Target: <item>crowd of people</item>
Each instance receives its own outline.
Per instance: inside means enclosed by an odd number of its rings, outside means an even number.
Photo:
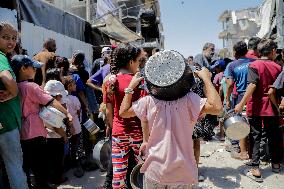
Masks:
[[[144,67],[150,55],[160,53],[160,49],[155,49],[150,53],[141,48],[126,44],[114,45],[102,48],[102,56],[94,61],[91,74],[85,68],[87,61],[83,51],[75,51],[70,59],[56,55],[56,40],[48,39],[44,42],[42,51],[32,57],[27,56],[15,51],[18,33],[10,23],[0,22],[0,152],[2,160],[0,164],[1,176],[5,182],[0,182],[0,188],[23,189],[27,188],[42,189],[54,188],[68,180],[63,174],[72,167],[75,177],[82,177],[85,171],[96,169],[92,157],[94,142],[91,135],[83,125],[90,117],[100,126],[102,137],[109,137],[111,148],[110,164],[106,169],[107,174],[103,188],[111,189],[130,188],[129,174],[134,166],[143,159],[144,163],[141,169],[145,177],[143,187],[147,189],[162,188],[190,188],[205,178],[197,172],[200,153],[200,142],[204,140],[209,141],[217,137],[221,142],[225,141],[224,125],[222,112],[234,111],[239,114],[245,112],[250,128],[249,136],[240,140],[230,140],[230,144],[226,148],[234,158],[247,161],[248,169],[243,173],[257,182],[263,181],[259,167],[260,161],[271,162],[272,171],[277,173],[281,171],[283,135],[280,127],[284,105],[283,94],[284,83],[283,59],[277,55],[277,44],[270,39],[251,38],[247,43],[240,41],[233,46],[234,58],[217,58],[215,50],[215,44],[206,43],[201,54],[189,56],[186,62],[196,68],[195,77],[199,78],[190,92],[177,100],[169,101],[159,100],[149,94],[143,78]],[[39,115],[42,107],[52,107],[65,114],[64,127],[52,127],[44,122]],[[221,129],[218,134],[213,133],[215,128]]]

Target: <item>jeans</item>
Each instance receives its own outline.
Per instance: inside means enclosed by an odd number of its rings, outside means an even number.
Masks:
[[[0,135],[0,154],[1,154],[5,164],[6,169],[9,179],[11,189],[28,189],[27,180],[27,179],[22,167],[23,165],[23,156],[21,147],[20,142],[20,138],[18,129],[14,129],[14,130],[4,133]]]
[[[272,116],[252,116],[248,118],[251,129],[250,132],[250,144],[252,148],[252,164],[255,166],[259,166],[260,154],[260,146],[262,135],[262,123],[264,127],[263,127],[266,132],[268,140],[269,151],[271,156],[271,162],[274,163],[281,163],[282,159],[282,141],[283,141],[281,129],[279,127],[279,121],[278,117]]]

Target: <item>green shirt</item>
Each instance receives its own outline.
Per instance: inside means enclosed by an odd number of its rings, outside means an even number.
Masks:
[[[0,124],[1,122],[0,129],[0,134],[10,131],[14,129],[22,127],[21,126],[21,113],[20,100],[19,96],[5,102],[0,102]],[[6,56],[0,50],[0,72],[8,70],[10,72],[14,79],[16,79],[15,75],[10,65]],[[0,90],[6,90],[5,86],[4,85],[0,79]]]

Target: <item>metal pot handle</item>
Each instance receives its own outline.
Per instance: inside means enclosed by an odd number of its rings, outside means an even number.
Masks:
[[[146,158],[143,158],[140,154],[138,157],[137,155],[138,163],[144,163],[145,159]]]

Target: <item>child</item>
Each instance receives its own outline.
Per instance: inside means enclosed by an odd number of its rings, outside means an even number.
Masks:
[[[16,45],[17,37],[17,32],[14,27],[10,24],[5,22],[0,22],[0,153],[5,163],[5,167],[7,172],[11,189],[19,189],[17,188],[27,189],[28,188],[26,176],[22,168],[23,162],[22,155],[22,151],[21,147],[20,142],[19,130],[21,126],[21,115],[20,100],[18,94],[17,84],[15,80],[16,78],[12,69],[9,64],[7,57],[7,53],[12,53]]]
[[[84,172],[81,165],[81,162],[84,157],[83,148],[82,133],[80,121],[79,119],[81,111],[81,105],[78,98],[75,96],[71,95],[71,93],[76,91],[76,84],[74,80],[73,80],[71,76],[65,78],[64,88],[68,91],[68,95],[66,100],[66,104],[68,112],[72,115],[73,119],[73,126],[75,131],[74,131],[73,135],[70,139],[71,147],[71,157],[72,161],[76,163],[76,168],[73,173],[76,177],[82,177],[84,174]]]
[[[63,173],[64,169],[63,167],[64,155],[64,146],[68,141],[67,135],[66,134],[64,128],[60,127],[61,128],[50,127],[52,126],[45,125],[48,132],[47,139],[47,150],[48,154],[47,155],[48,159],[47,164],[49,169],[48,176],[50,182],[54,184],[60,184],[66,181],[67,181],[67,177],[63,177]],[[65,90],[64,86],[60,81],[54,80],[48,80],[44,88],[45,91],[58,101],[64,106],[65,106],[66,102],[67,93]]]
[[[128,118],[136,116],[140,118],[143,122],[148,121],[148,129],[144,129],[143,137],[149,137],[144,154],[146,155],[146,159],[140,171],[145,173],[145,179],[143,187],[146,189],[153,188],[159,188],[163,189],[168,188],[182,188],[186,189],[191,188],[193,184],[197,184],[197,168],[193,151],[193,143],[191,138],[194,125],[196,122],[200,113],[207,113],[215,115],[219,114],[222,108],[222,104],[220,98],[211,81],[211,74],[207,69],[203,68],[201,71],[197,71],[196,74],[204,81],[205,91],[205,95],[208,99],[202,99],[197,94],[190,92],[182,98],[172,101],[165,101],[159,100],[149,95],[140,99],[131,106],[132,95],[134,87],[138,86],[142,79],[139,75],[139,73],[133,77],[127,89],[125,89],[125,95],[120,107],[119,115],[123,118]],[[162,70],[157,70],[155,71],[159,72]],[[142,147],[145,148],[145,143]],[[144,132],[148,130],[148,133]]]
[[[21,140],[23,152],[24,169],[27,175],[32,171],[35,177],[36,187],[43,189],[52,188],[48,185],[46,175],[47,171],[46,162],[46,142],[47,132],[44,126],[43,122],[39,116],[40,106],[52,106],[62,112],[72,121],[72,117],[62,105],[56,100],[51,96],[45,92],[39,85],[33,82],[36,72],[36,68],[41,68],[42,64],[33,60],[29,57],[25,55],[17,55],[12,58],[11,64],[14,71],[16,75],[19,89],[19,93],[21,98],[22,112],[22,119]]]

